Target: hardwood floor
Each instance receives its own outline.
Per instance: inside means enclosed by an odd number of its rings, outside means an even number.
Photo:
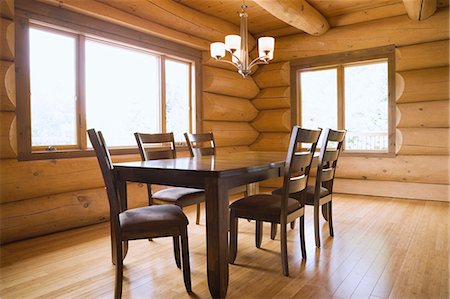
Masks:
[[[227,297],[232,298],[449,298],[449,245],[450,207],[449,203],[342,195],[335,195],[333,202],[335,238],[329,238],[327,223],[322,222],[322,250],[315,250],[311,207],[306,208],[306,240],[308,259],[302,262],[297,225],[294,230],[288,229],[288,246],[290,277],[284,277],[281,272],[280,243],[278,238],[274,241],[269,239],[270,228],[268,224],[264,224],[264,235],[261,250],[254,246],[254,222],[239,220],[239,239],[236,265],[230,265],[230,280]],[[16,298],[112,298],[114,286],[114,267],[111,263],[108,223],[88,227],[6,245],[1,247],[0,298]],[[171,237],[151,241],[130,241],[130,250],[125,261],[123,298],[190,298],[184,289],[182,273],[175,265]],[[190,221],[189,234],[193,298],[209,298],[209,293],[206,278],[205,253],[205,219],[195,226],[195,206],[185,209]]]

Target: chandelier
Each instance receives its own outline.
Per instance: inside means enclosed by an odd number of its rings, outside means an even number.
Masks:
[[[241,7],[241,12],[239,13],[240,19],[240,35],[227,35],[225,38],[225,43],[219,42],[210,43],[210,55],[218,61],[219,61],[231,64],[235,66],[240,74],[245,78],[252,73],[252,68],[258,64],[267,64],[273,59],[275,38],[271,37],[260,37],[258,40],[258,49],[259,57],[258,57],[250,62],[250,59],[248,51],[248,38],[247,19],[248,15],[246,12],[247,7],[244,2]],[[231,55],[231,61],[223,59],[226,53],[227,50]]]

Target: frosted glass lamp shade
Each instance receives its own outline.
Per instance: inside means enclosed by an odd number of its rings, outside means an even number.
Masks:
[[[258,39],[258,43],[259,57],[268,55],[269,56],[268,60],[272,60],[273,59],[274,47],[275,39],[272,37],[262,37]]]
[[[241,59],[241,51],[237,51],[233,54],[235,55],[232,55],[232,62],[239,64]]]
[[[216,59],[220,59],[224,57],[225,55],[225,44],[221,42],[215,42],[210,44],[210,56]]]
[[[241,37],[238,35],[227,35],[225,38],[225,44],[226,50],[233,52],[236,51],[237,53],[239,49],[240,51],[241,45]]]

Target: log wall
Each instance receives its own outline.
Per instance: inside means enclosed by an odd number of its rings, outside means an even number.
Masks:
[[[289,80],[281,87],[279,81],[285,74],[284,67],[275,67],[288,64],[290,60],[300,58],[396,44],[396,158],[378,158],[342,156],[339,161],[335,186],[335,192],[380,196],[387,196],[429,200],[450,201],[449,157],[450,153],[450,135],[449,58],[449,14],[447,8],[441,10],[425,21],[416,22],[409,20],[406,15],[335,28],[320,37],[315,37],[299,34],[278,38],[276,43],[275,58],[279,63],[270,64],[270,68],[261,67],[253,78],[263,88],[253,102],[260,111],[252,125],[261,133],[256,141],[250,147],[255,150],[285,150],[289,142],[288,131],[283,132],[285,121],[283,113],[275,112],[284,109],[289,112]],[[276,180],[263,183],[267,186],[278,186],[281,180]],[[273,86],[266,86],[272,82]],[[271,77],[275,79],[264,80]]]

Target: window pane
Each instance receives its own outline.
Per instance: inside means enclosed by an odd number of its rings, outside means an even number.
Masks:
[[[106,137],[109,146],[135,146],[136,142],[133,133],[138,132],[153,133],[160,132],[160,100],[159,57],[137,50],[90,40],[86,40],[86,108],[87,128],[95,128],[102,131]]]
[[[167,59],[166,62],[166,132],[174,132],[175,140],[178,141],[184,141],[183,133],[189,131],[190,107],[189,103],[190,99],[190,64]]]
[[[347,66],[344,68],[345,84],[345,126],[348,131],[345,146],[346,150],[375,150],[388,151],[388,66],[387,62],[369,64],[354,66]]]
[[[34,28],[30,28],[29,34],[30,50],[30,86],[31,124],[32,146],[77,145],[76,102],[76,74],[75,37],[42,30]]]
[[[301,72],[300,80],[301,84],[300,88],[301,94],[301,111],[302,127],[311,129],[322,128],[337,128],[337,69],[328,69],[326,70],[320,70],[304,72]],[[319,141],[319,146],[322,143],[322,134]]]

